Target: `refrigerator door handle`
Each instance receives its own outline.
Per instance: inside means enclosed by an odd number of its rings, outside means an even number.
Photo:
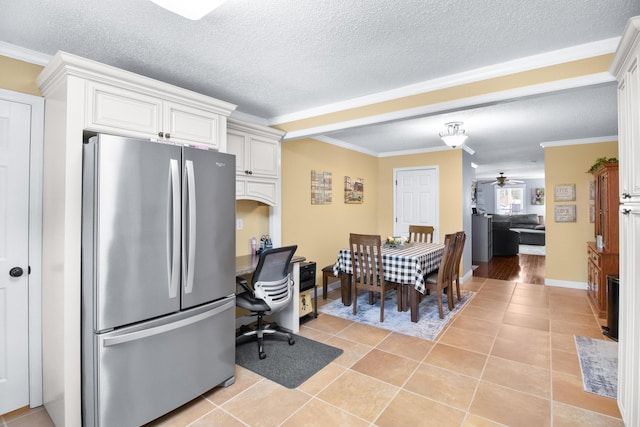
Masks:
[[[196,249],[196,198],[195,185],[194,166],[192,160],[186,160],[185,167],[187,194],[188,224],[187,222],[188,231],[186,256],[186,261],[184,265],[185,269],[185,293],[188,294],[193,291],[195,255]]]
[[[107,347],[125,343],[153,336],[161,334],[193,324],[216,315],[226,310],[231,306],[235,306],[235,298],[230,298],[227,302],[211,310],[184,319],[159,326],[112,337],[107,337],[102,340],[103,344],[103,347]]]
[[[169,288],[168,286],[169,298],[176,298],[178,295],[178,290],[180,278],[180,235],[181,231],[180,220],[180,181],[179,164],[177,159],[170,159],[169,167],[170,171],[169,182],[170,184],[171,216],[169,221],[168,246]]]

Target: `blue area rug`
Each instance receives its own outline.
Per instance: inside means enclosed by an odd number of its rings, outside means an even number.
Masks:
[[[456,303],[453,311],[449,311],[447,307],[447,297],[443,295],[443,303],[444,319],[439,318],[437,302],[434,294],[424,296],[419,306],[419,319],[417,323],[410,322],[410,311],[398,313],[395,290],[386,294],[384,309],[384,323],[379,321],[380,306],[379,301],[379,294],[376,294],[375,305],[369,305],[367,292],[360,292],[357,304],[357,315],[352,315],[352,306],[344,306],[340,298],[318,308],[319,312],[370,325],[400,333],[428,340],[433,341],[451,318],[470,300],[474,293],[469,291],[461,291],[462,301]]]
[[[588,392],[611,398],[616,399],[617,395],[617,375],[618,347],[616,342],[579,336],[575,336],[576,347],[580,363],[582,374],[584,390]]]

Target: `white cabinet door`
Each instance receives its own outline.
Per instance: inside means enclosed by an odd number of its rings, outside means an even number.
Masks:
[[[87,129],[103,132],[113,133],[118,135],[157,138],[162,129],[162,100],[154,97],[109,85],[87,81],[87,99],[85,123]]]
[[[278,142],[264,138],[250,135],[249,140],[250,147],[249,151],[250,155],[250,169],[252,173],[252,176],[259,176],[277,178],[278,174],[277,165],[278,167]]]
[[[639,58],[636,53],[631,59],[619,79],[618,94],[619,127],[620,175],[620,191],[623,202],[640,201],[640,170],[638,166],[640,162],[640,74],[638,68]]]
[[[212,112],[180,104],[164,101],[164,119],[163,123],[164,133],[164,137],[173,141],[178,141],[202,143],[214,148],[219,148],[219,143],[218,139],[220,122],[220,116]]]
[[[206,110],[168,101],[141,93],[105,84],[87,81],[86,128],[92,130],[125,136],[155,139],[159,138],[179,142],[198,143],[205,144],[213,148],[219,148],[220,115]]]
[[[637,261],[640,254],[640,205],[634,204],[620,206],[620,273],[619,296],[619,331],[618,352],[619,356],[618,365],[618,395],[617,399],[625,425],[640,425],[640,409],[637,403],[640,399],[640,367],[637,362],[637,358],[640,353],[640,312],[638,308],[640,304],[640,290],[637,285],[640,272]]]
[[[256,200],[272,206],[276,205],[278,184],[278,141],[264,138],[245,132],[228,129],[227,134],[227,152],[236,156],[236,198]]]
[[[248,149],[247,136],[245,133],[228,130],[227,133],[227,152],[236,156],[236,175],[243,175],[248,172],[250,166],[246,164],[247,155],[246,150]]]

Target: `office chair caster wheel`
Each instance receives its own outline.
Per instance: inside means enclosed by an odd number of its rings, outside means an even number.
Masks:
[[[266,353],[264,352],[259,352],[259,359],[262,360],[266,358]]]
[[[288,344],[291,345],[292,345],[296,342],[295,341],[293,338],[289,338],[288,340]]]

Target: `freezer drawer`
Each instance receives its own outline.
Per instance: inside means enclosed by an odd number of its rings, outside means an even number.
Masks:
[[[97,365],[93,375],[95,380],[93,396],[87,396],[92,402],[85,401],[85,417],[93,417],[97,426],[138,426],[157,418],[222,383],[233,384],[235,369],[235,296],[230,296],[224,300],[129,328],[95,336],[94,341]],[[92,425],[91,419],[84,419],[84,425]]]

